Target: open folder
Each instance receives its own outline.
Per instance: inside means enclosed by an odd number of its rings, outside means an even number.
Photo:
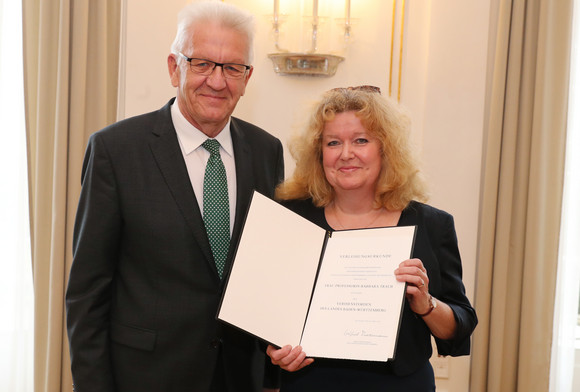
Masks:
[[[415,226],[362,229],[329,232],[255,191],[218,313],[218,319],[237,327],[275,346],[300,345],[308,356],[344,359],[386,361],[394,357],[405,293],[405,284],[395,280],[394,272],[400,262],[410,257],[415,237]]]

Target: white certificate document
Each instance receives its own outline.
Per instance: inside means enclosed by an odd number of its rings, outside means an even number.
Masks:
[[[304,351],[310,356],[362,360],[386,361],[394,356],[405,292],[405,284],[395,279],[394,272],[400,262],[409,258],[413,242],[415,226],[406,226],[334,232],[328,240],[321,264],[301,343]]]
[[[410,257],[415,235],[415,226],[379,228],[329,232],[255,191],[250,207],[217,317],[222,320],[276,346],[301,345],[308,356],[360,360],[385,361],[394,357],[406,284],[395,281],[394,272],[400,262]]]

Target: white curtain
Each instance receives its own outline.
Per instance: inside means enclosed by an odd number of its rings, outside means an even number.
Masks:
[[[580,379],[574,379],[575,362],[576,348],[576,332],[578,321],[578,308],[580,281],[580,265],[577,258],[580,253],[580,206],[578,202],[580,198],[580,114],[577,109],[580,102],[580,0],[575,0],[574,10],[570,84],[566,159],[565,168],[562,220],[558,264],[558,276],[556,296],[550,379],[550,391],[557,392],[566,392],[577,391],[580,384]]]
[[[28,208],[27,178],[22,65],[22,47],[21,2],[10,0],[0,0],[0,114],[2,141],[0,145],[0,260],[1,269],[0,278],[0,312],[3,321],[0,325],[0,391],[29,392],[33,390],[33,303]]]

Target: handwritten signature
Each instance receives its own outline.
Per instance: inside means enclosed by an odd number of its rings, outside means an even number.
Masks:
[[[350,336],[350,337],[354,336],[367,337],[382,338],[386,338],[389,336],[371,332],[365,330],[347,329],[344,333],[345,336]]]

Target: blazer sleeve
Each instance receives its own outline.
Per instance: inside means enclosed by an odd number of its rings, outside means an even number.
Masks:
[[[81,391],[114,391],[115,389],[109,350],[109,317],[111,305],[111,287],[118,259],[118,248],[122,222],[114,173],[104,142],[98,133],[91,136],[86,152],[82,173],[82,185],[73,236],[73,260],[66,295],[67,329],[70,345],[71,365],[75,389]]]
[[[449,355],[453,356],[466,355],[470,354],[470,337],[478,322],[476,314],[467,297],[462,279],[462,267],[453,217],[449,214],[442,212],[438,216],[439,223],[437,232],[430,233],[431,238],[438,238],[438,242],[433,248],[440,266],[441,286],[441,292],[438,297],[452,308],[457,324],[457,329],[454,338],[449,340],[435,339],[439,355]]]

